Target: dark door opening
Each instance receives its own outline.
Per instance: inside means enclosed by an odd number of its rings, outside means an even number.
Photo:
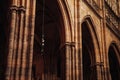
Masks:
[[[110,69],[111,79],[114,80],[120,80],[120,66],[117,58],[116,53],[113,47],[111,46],[110,45],[108,56],[109,54],[109,63]]]
[[[83,47],[84,51],[83,49],[83,58],[82,56],[83,60],[83,80],[90,80],[91,74],[91,63],[90,54],[87,49],[87,46],[86,48],[84,43]]]
[[[83,80],[96,80],[97,79],[96,76],[96,67],[94,66],[95,60],[94,46],[91,34],[89,30],[88,26],[86,22],[83,22],[82,25],[82,56],[83,70]]]

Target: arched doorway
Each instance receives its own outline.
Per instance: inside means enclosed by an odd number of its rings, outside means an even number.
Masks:
[[[89,28],[90,24],[89,26],[87,21],[86,21],[82,23],[82,57],[83,71],[83,80],[96,80],[97,79],[96,66],[94,65],[96,61],[95,60],[95,53],[93,39]]]
[[[109,58],[109,64],[111,77],[111,80],[120,80],[120,61],[118,61],[120,57],[120,53],[119,52],[115,46],[115,45],[112,44],[109,48],[108,56]]]
[[[35,80],[60,80],[58,79],[64,80],[64,70],[65,66],[64,61],[64,51],[61,51],[60,47],[64,40],[64,35],[63,22],[60,10],[58,4],[57,0],[51,0],[53,1],[47,0],[45,0],[45,4],[45,6],[42,1],[44,1],[44,0],[36,0],[36,14],[35,29],[34,46],[33,60],[32,75]],[[45,39],[44,43],[44,47],[43,47],[41,47],[42,43],[42,38],[43,32],[42,34],[43,16],[43,5],[44,7],[44,39]],[[41,52],[42,48],[44,48],[44,51],[42,55]]]

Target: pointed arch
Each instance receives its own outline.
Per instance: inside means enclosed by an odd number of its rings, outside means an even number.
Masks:
[[[109,46],[108,50],[109,52],[109,48],[112,46],[116,51],[118,51],[120,57],[120,48],[117,42],[115,41],[111,41],[110,45]]]
[[[116,42],[114,41],[113,40],[109,46],[108,51],[108,57],[109,67],[111,78],[113,80],[120,79],[120,75],[119,77],[120,73],[120,50]]]
[[[100,49],[100,43],[97,30],[94,22],[91,16],[89,15],[87,15],[83,18],[82,23],[86,21],[89,22],[87,23],[91,25],[89,28],[93,30],[94,35],[99,49]],[[100,51],[99,50],[99,52],[100,52]]]
[[[67,74],[66,67],[67,66],[69,66],[65,63],[67,63],[66,56],[68,57],[67,53],[69,52],[66,49],[66,44],[71,42],[72,40],[72,34],[70,18],[66,4],[67,3],[62,0],[53,0],[53,2],[46,0],[46,2],[44,10],[43,9],[43,3],[39,0],[37,0],[36,5],[36,16],[35,33],[34,45],[33,62],[33,73],[31,74],[37,74],[32,78],[37,78],[38,76],[41,80],[42,78],[42,75],[44,75],[43,77],[48,76],[46,79],[49,79],[47,78],[52,77],[53,79],[53,75],[58,78],[65,79]],[[43,15],[41,12],[41,11],[45,11],[44,14],[44,34],[42,32],[42,30],[41,25],[43,20],[41,18]],[[44,45],[45,46],[41,46],[42,42],[41,35],[43,35],[44,35],[45,38]],[[39,51],[43,49],[41,48],[44,48],[44,52],[43,56],[39,55],[41,52]],[[61,68],[61,65],[64,65],[64,67],[62,66]],[[39,65],[36,64],[39,62]],[[37,57],[39,57],[38,59],[37,61]],[[36,70],[34,68],[35,66]],[[41,69],[38,68],[41,67]],[[39,46],[38,44],[39,42]],[[51,78],[50,80],[52,80]],[[40,49],[37,49],[38,48]],[[46,58],[48,59],[45,59]]]
[[[115,54],[118,60],[120,57],[120,48],[116,41],[111,41],[111,42],[108,49],[108,56],[109,54],[110,47],[112,47],[114,49],[115,53]],[[119,61],[119,66],[120,64],[120,59]]]
[[[64,24],[63,22],[65,32],[65,36],[66,42],[71,42],[73,37],[72,34],[72,24],[71,23],[72,19],[71,21],[72,17],[71,19],[71,13],[70,13],[68,5],[66,1],[62,0],[57,0],[59,7],[60,10],[62,15],[61,14],[62,18],[65,18],[63,20]]]
[[[93,41],[95,48],[95,54],[96,52],[95,56],[96,54],[99,60],[100,62],[101,60],[100,56],[101,58],[100,53],[101,53],[100,50],[100,43],[98,33],[94,22],[91,16],[89,15],[88,15],[84,17],[82,21],[82,23],[85,22],[87,23],[89,30],[92,36]],[[99,56],[98,57],[98,55],[99,55]]]
[[[82,51],[83,49],[82,56],[83,54],[82,58],[83,56],[83,74],[84,74],[86,75],[83,75],[83,79],[85,80],[89,80],[85,78],[87,77],[84,77],[85,76],[87,76],[88,74],[89,79],[94,79],[95,79],[95,78],[93,78],[94,75],[94,77],[96,76],[96,80],[98,78],[100,78],[101,72],[100,74],[101,69],[100,68],[102,67],[97,67],[101,65],[101,59],[100,50],[99,39],[98,39],[99,37],[97,33],[97,32],[96,28],[92,19],[88,14],[87,16],[85,16],[83,20],[81,26],[82,24],[81,28],[82,26],[82,49],[83,47]],[[91,73],[89,75],[88,72],[84,73],[85,69],[84,71],[85,67],[85,65],[84,64],[85,64],[89,65],[88,69],[90,70],[87,70]],[[91,60],[88,60],[89,64],[88,63],[87,64],[85,60],[87,57],[86,55],[90,56],[92,55],[92,58],[91,57],[88,59],[92,59]],[[87,45],[89,47],[89,51],[87,52],[86,53],[87,49],[86,48],[86,51],[84,46]],[[89,54],[84,54],[87,53]]]

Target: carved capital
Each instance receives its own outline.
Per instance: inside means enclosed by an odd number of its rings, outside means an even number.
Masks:
[[[10,11],[17,12],[18,10],[18,6],[14,5],[10,7]]]
[[[19,6],[19,7],[15,5],[14,5],[10,7],[10,11],[15,12],[19,12],[19,13],[27,11],[26,10],[24,6]]]
[[[75,42],[66,42],[65,45],[68,46],[75,47]]]
[[[19,8],[19,12],[25,12],[26,10],[24,6],[20,6]]]
[[[104,65],[103,62],[96,62],[96,66],[103,66]]]
[[[91,67],[95,67],[100,66],[100,67],[104,65],[103,62],[96,62],[95,64],[91,65]]]

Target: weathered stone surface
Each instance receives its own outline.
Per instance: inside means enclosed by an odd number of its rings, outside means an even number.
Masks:
[[[115,80],[116,78],[120,79],[119,74],[120,76],[119,66],[120,68],[120,10],[120,0],[118,0],[118,3],[116,2],[117,0],[53,0],[53,3],[49,0],[10,0],[10,6],[8,6],[10,17],[9,31],[6,30],[9,35],[8,40],[8,44],[2,42],[2,45],[8,45],[8,48],[5,48],[7,56],[6,61],[6,65],[5,80],[46,80],[44,79],[51,80],[111,80]],[[0,76],[2,73],[2,66],[0,69]],[[2,12],[2,8],[6,8],[3,5],[0,9]],[[115,73],[113,66],[116,66]],[[0,18],[0,24],[2,24],[2,20]],[[4,52],[0,49],[1,54]],[[2,26],[5,27],[7,26]],[[41,52],[42,49],[42,54]]]

